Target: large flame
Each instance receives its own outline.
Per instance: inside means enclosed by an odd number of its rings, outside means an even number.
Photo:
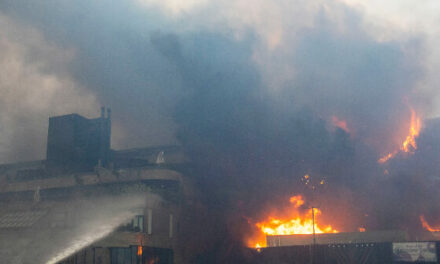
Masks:
[[[410,108],[411,112],[411,117],[410,126],[408,134],[405,139],[401,145],[399,150],[396,150],[382,157],[377,161],[380,163],[384,163],[388,161],[388,160],[392,158],[400,151],[408,153],[414,153],[414,152],[417,148],[416,139],[419,135],[422,125],[420,117],[419,118],[413,108]]]
[[[411,121],[409,134],[406,138],[401,147],[401,151],[407,152],[412,152],[417,149],[417,145],[415,140],[419,135],[421,127],[421,119],[416,115],[415,111],[411,107]]]
[[[315,233],[337,233],[338,231],[334,229],[329,225],[323,226],[318,223],[318,219],[322,212],[318,208],[308,209],[304,212],[301,212],[300,208],[305,202],[301,195],[291,196],[289,201],[291,205],[287,210],[286,215],[281,217],[276,215],[269,216],[266,220],[255,224],[259,231],[259,233],[254,235],[248,242],[248,245],[252,247],[258,248],[266,246],[265,235],[282,235],[305,234],[313,234],[313,228],[315,229]],[[314,210],[315,219],[313,219],[313,210]]]
[[[429,231],[432,232],[440,232],[440,227],[433,227],[430,225],[429,225],[424,216],[425,215],[421,215],[420,218],[423,228],[424,228]]]

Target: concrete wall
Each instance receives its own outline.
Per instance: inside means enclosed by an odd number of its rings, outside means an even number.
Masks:
[[[393,230],[387,231],[372,231],[364,232],[342,233],[335,233],[315,234],[316,244],[343,244],[350,243],[391,242],[401,242],[408,241],[408,235],[405,231]],[[267,236],[266,238],[268,247],[288,246],[301,245],[311,245],[313,242],[313,235],[309,234],[300,234],[298,235],[287,235]]]

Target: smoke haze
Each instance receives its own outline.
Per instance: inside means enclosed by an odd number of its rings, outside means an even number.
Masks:
[[[426,107],[430,93],[415,93],[426,68],[421,62],[425,57],[425,42],[421,34],[402,33],[392,39],[385,41],[374,36],[362,13],[337,1],[284,1],[266,2],[250,7],[246,1],[233,1],[231,9],[218,2],[195,1],[178,4],[172,1],[160,3],[152,1],[117,3],[79,1],[74,4],[67,1],[29,3],[4,0],[0,7],[5,26],[14,30],[30,30],[35,34],[22,34],[21,42],[6,33],[2,41],[9,43],[10,49],[25,46],[16,52],[3,51],[12,58],[6,61],[26,62],[26,67],[35,64],[44,66],[35,68],[35,74],[43,78],[48,75],[56,80],[63,98],[71,98],[68,103],[47,103],[47,91],[40,88],[50,84],[33,85],[32,89],[45,96],[45,100],[34,100],[51,111],[44,112],[44,116],[66,113],[85,108],[84,114],[92,115],[99,104],[111,106],[114,110],[114,132],[113,145],[117,148],[174,143],[176,128],[173,118],[176,104],[193,89],[194,82],[202,82],[210,76],[220,73],[238,83],[251,79],[266,92],[268,96],[284,109],[308,108],[327,121],[333,114],[347,120],[360,139],[384,148],[384,142],[395,136],[393,132],[406,118],[409,110],[405,104],[408,100],[422,111],[432,114]],[[44,123],[40,118],[38,123],[22,123],[20,131],[28,131],[25,138],[38,137],[44,142]],[[31,84],[15,81],[5,75],[2,79],[11,96],[19,97],[19,92],[9,82],[24,89]],[[2,151],[4,161],[19,160],[19,144],[8,143],[10,147]],[[255,72],[250,77],[243,72],[226,72],[232,64],[243,65],[242,70]],[[43,157],[42,144],[27,154],[26,159]],[[226,87],[236,93],[253,91],[255,87]],[[19,106],[14,104],[13,111],[30,113]],[[16,124],[5,125],[9,131],[15,130]],[[18,72],[29,78],[25,69],[18,68]],[[183,63],[190,64],[192,69],[183,68]],[[50,56],[43,56],[47,50],[51,50]],[[3,97],[6,103],[14,99]],[[9,136],[4,142],[14,142]],[[23,53],[32,55],[23,59]],[[213,79],[209,86],[217,85]],[[43,111],[37,108],[34,115]],[[14,68],[5,64],[2,68]],[[27,120],[38,120],[36,116]],[[1,133],[4,139],[8,133]]]
[[[58,262],[93,243],[97,243],[102,239],[114,232],[118,227],[130,220],[137,214],[147,205],[151,205],[161,200],[157,196],[150,194],[140,194],[132,195],[126,195],[106,197],[90,197],[87,199],[79,199],[69,202],[68,206],[53,205],[47,206],[45,214],[35,227],[29,228],[24,228],[20,231],[14,230],[7,232],[0,238],[2,261],[13,264],[28,263],[42,263],[49,264]],[[72,218],[69,223],[65,223],[61,226],[54,226],[55,221],[60,218],[60,215],[68,215]]]
[[[247,221],[262,218],[264,210],[296,193],[305,194],[310,202],[335,215],[338,229],[352,231],[361,226],[374,229],[420,227],[418,216],[430,212],[429,219],[435,221],[440,211],[431,201],[436,201],[438,141],[438,122],[426,122],[417,151],[412,155],[401,154],[385,165],[376,163],[380,157],[398,148],[406,136],[412,108],[425,119],[438,115],[435,67],[440,63],[439,51],[435,49],[439,34],[429,29],[434,18],[415,20],[397,20],[401,25],[385,18],[399,17],[401,13],[376,14],[359,1],[261,1],[257,4],[247,1],[125,1],[116,3],[109,1],[41,1],[33,2],[1,1],[0,6],[0,26],[5,29],[0,36],[0,90],[2,94],[0,120],[0,158],[3,162],[43,158],[48,116],[74,112],[93,116],[101,104],[113,108],[113,148],[124,148],[163,144],[182,144],[192,162],[192,172],[200,191],[198,209],[189,208],[188,212],[198,211],[191,223],[207,221],[211,225],[197,225],[206,237],[195,237],[187,245],[200,245],[196,263],[235,263],[246,263],[246,257],[239,246],[251,227]],[[314,189],[304,186],[300,179],[307,173],[316,183],[324,180],[326,184]],[[346,121],[346,130],[339,128],[331,122],[335,119]]]

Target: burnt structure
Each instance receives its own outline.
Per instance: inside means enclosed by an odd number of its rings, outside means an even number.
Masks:
[[[162,264],[181,263],[178,240],[181,206],[192,198],[187,188],[190,184],[180,170],[186,163],[182,149],[178,146],[162,146],[122,150],[112,150],[110,145],[111,127],[111,113],[102,109],[100,117],[92,119],[73,114],[50,118],[46,160],[0,165],[0,263],[127,264],[137,264],[150,263]]]

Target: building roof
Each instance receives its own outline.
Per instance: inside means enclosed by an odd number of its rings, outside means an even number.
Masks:
[[[408,241],[409,238],[407,233],[405,231],[397,230],[388,230],[384,231],[378,231],[356,232],[332,233],[316,234],[316,244],[337,244],[360,243],[369,243],[392,242],[401,242]],[[267,242],[268,247],[288,246],[301,245],[309,245],[313,243],[313,235],[309,234],[299,234],[297,235],[286,235],[266,236]]]
[[[32,211],[12,212],[1,215],[0,216],[0,228],[19,228],[30,227],[34,225],[37,221],[47,214],[47,211],[43,211],[39,210],[40,211]]]

